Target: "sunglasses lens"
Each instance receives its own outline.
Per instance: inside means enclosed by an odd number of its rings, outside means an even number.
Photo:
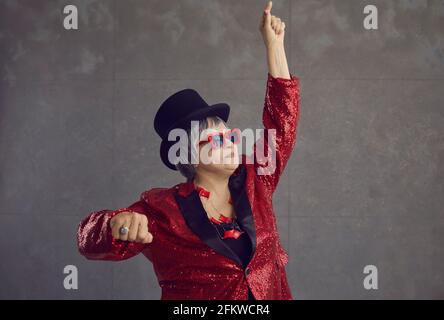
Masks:
[[[239,129],[233,129],[228,132],[224,134],[225,133],[210,134],[208,137],[208,141],[210,141],[212,146],[212,148],[219,148],[224,146],[224,139],[230,140],[233,144],[238,144],[240,141],[241,136],[240,131]]]
[[[215,135],[214,135],[212,140],[213,142],[213,146],[217,147],[221,147],[222,146],[224,141],[223,140],[223,136],[222,136],[219,134]]]
[[[230,132],[229,137],[230,141],[234,144],[235,144],[239,143],[240,139],[240,134],[239,130],[234,129]]]

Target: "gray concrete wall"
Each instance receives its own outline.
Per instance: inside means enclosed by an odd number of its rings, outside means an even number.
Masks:
[[[174,91],[187,87],[196,88],[210,103],[227,102],[232,106],[231,126],[260,128],[267,68],[264,46],[257,26],[265,1],[166,1],[116,0],[26,1],[0,0],[0,278],[0,298],[49,298],[160,299],[160,291],[151,264],[141,255],[125,262],[88,261],[77,253],[75,238],[77,225],[81,219],[94,210],[120,208],[136,201],[143,190],[159,186],[171,186],[183,179],[163,166],[158,155],[159,140],[152,127],[153,116],[160,103]],[[415,0],[371,1],[378,8],[379,30],[365,30],[363,9],[368,1],[344,0],[330,1],[274,0],[273,13],[286,21],[286,48],[291,71],[301,79],[301,112],[297,145],[276,193],[274,203],[282,241],[290,257],[287,272],[295,299],[343,299],[444,298],[444,1]],[[79,10],[79,30],[63,29],[63,5],[75,4]],[[76,265],[79,271],[79,290],[65,290],[63,286],[63,266]],[[378,290],[366,290],[363,286],[363,267],[374,264],[378,269]]]

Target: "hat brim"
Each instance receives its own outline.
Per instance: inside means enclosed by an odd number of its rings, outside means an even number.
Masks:
[[[218,103],[208,107],[197,110],[181,120],[180,122],[176,123],[168,129],[168,132],[175,128],[186,128],[190,127],[189,121],[197,120],[196,121],[212,116],[218,116],[226,122],[228,121],[230,110],[230,106],[225,103]],[[171,141],[164,139],[160,145],[160,154],[162,162],[169,168],[173,170],[177,170],[176,166],[168,160],[168,152],[170,148],[173,144],[177,143],[177,141]]]

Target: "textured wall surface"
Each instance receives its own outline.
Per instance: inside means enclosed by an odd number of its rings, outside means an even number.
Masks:
[[[160,299],[160,291],[151,264],[141,255],[123,262],[88,261],[77,253],[75,238],[78,222],[93,210],[122,208],[137,200],[142,191],[156,186],[170,186],[183,180],[180,176],[163,166],[158,155],[159,139],[152,126],[154,114],[161,102],[174,91],[187,87],[196,88],[209,103],[226,102],[232,106],[231,126],[260,128],[267,68],[265,50],[258,27],[265,0],[171,1],[114,0],[51,1],[0,0],[0,263],[0,298],[126,299],[131,298]],[[346,0],[274,0],[272,12],[286,22],[286,50],[291,72],[301,80],[301,112],[297,144],[277,191],[274,201],[281,237],[290,259],[287,272],[295,299],[377,299],[444,298],[444,0],[416,0],[372,1],[379,13],[379,30],[365,30],[363,9],[368,1]],[[79,10],[79,30],[63,29],[63,5],[75,4]],[[63,266],[77,265],[79,272],[79,290],[65,290],[63,286]],[[363,286],[363,267],[374,264],[378,269],[378,290],[366,290]]]

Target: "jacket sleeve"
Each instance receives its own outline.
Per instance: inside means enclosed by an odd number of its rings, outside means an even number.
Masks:
[[[153,222],[149,215],[149,208],[147,202],[140,200],[127,207],[116,210],[109,210],[107,209],[91,213],[80,222],[77,232],[77,243],[79,252],[89,260],[105,260],[118,261],[128,259],[138,254],[143,250],[149,251],[150,243],[146,244],[115,239],[112,235],[112,231],[109,221],[116,215],[124,211],[130,211],[147,215],[148,219],[150,233],[152,230]],[[151,260],[149,252],[147,252],[149,259]]]
[[[290,79],[274,77],[268,72],[264,106],[263,110],[262,119],[264,127],[264,133],[256,142],[253,146],[253,159],[249,158],[250,163],[254,164],[255,170],[257,177],[272,195],[275,190],[284,169],[296,143],[296,135],[300,112],[299,110],[300,96],[299,78],[290,73]]]

